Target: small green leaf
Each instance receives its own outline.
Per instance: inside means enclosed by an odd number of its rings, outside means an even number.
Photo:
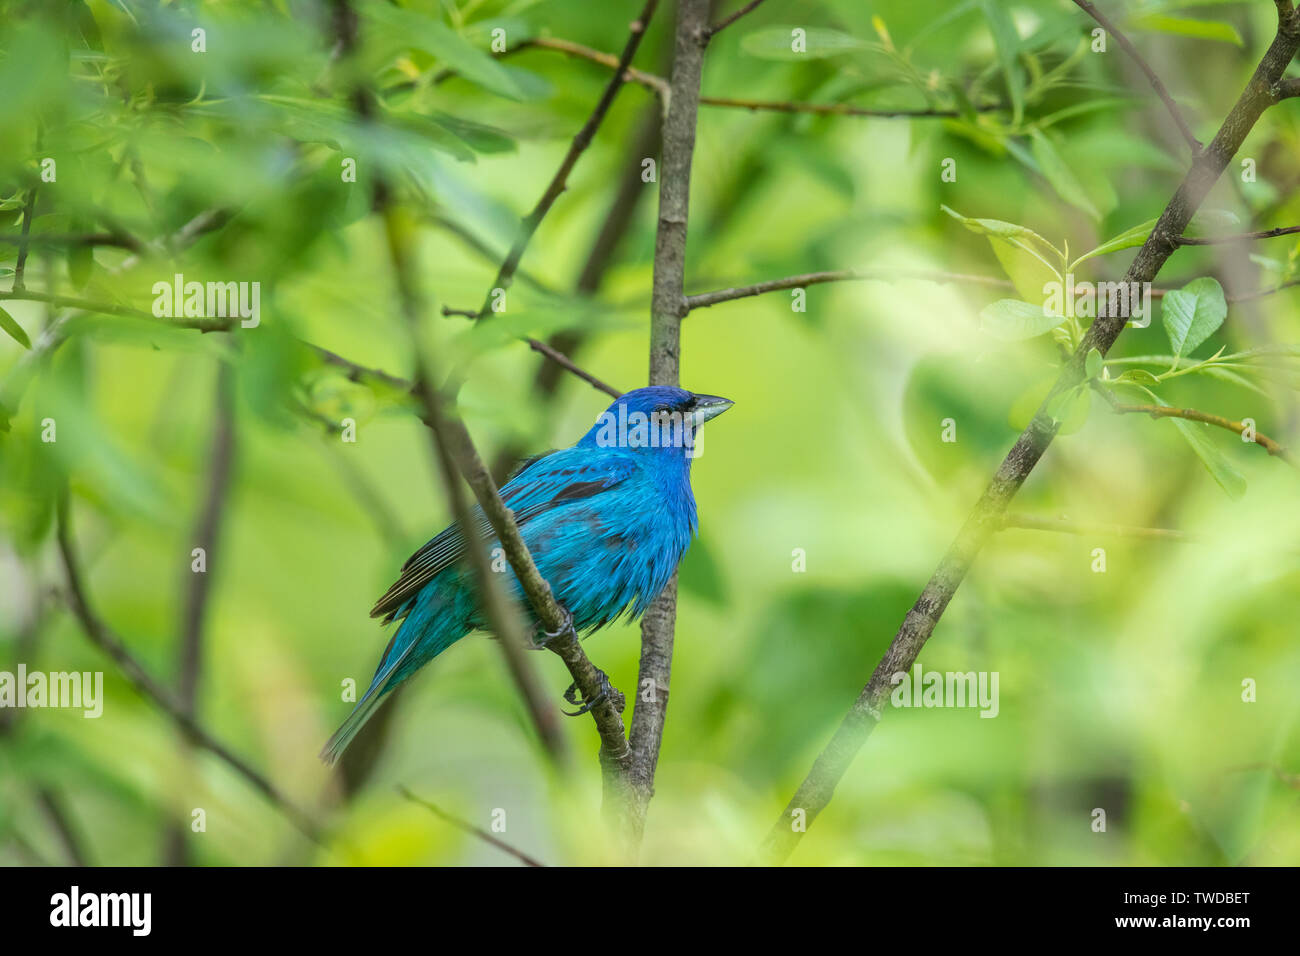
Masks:
[[[1059,277],[1059,273],[1053,263],[1064,264],[1063,253],[1042,236],[1025,226],[1000,220],[966,217],[945,205],[940,206],[943,211],[959,221],[972,231],[989,237],[1003,239],[1032,254],[1050,268]]]
[[[79,289],[84,288],[93,271],[94,265],[93,246],[82,244],[84,245],[74,245],[69,248],[67,256],[67,266],[70,279],[73,285]]]
[[[524,92],[511,74],[500,63],[447,26],[430,16],[399,8],[383,2],[370,2],[363,6],[364,16],[389,38],[407,46],[425,51],[467,80],[487,90],[512,100],[524,100]]]
[[[1091,403],[1091,390],[1087,387],[1070,389],[1054,397],[1046,412],[1061,423],[1057,434],[1067,435],[1077,431],[1086,423]],[[1018,432],[1027,427],[1055,384],[1056,376],[1050,376],[1035,383],[1023,392],[1013,403],[1008,413],[1008,424]]]
[[[30,350],[32,346],[29,337],[19,323],[4,309],[0,307],[0,327],[11,337],[25,348]]]
[[[1014,120],[1018,124],[1024,116],[1024,79],[1018,59],[1020,48],[1020,40],[1012,15],[1004,0],[981,0],[981,6],[993,38],[998,58],[1006,78],[1008,93],[1012,103]]]
[[[1104,363],[1104,359],[1101,352],[1094,347],[1088,351],[1085,361],[1085,371],[1088,379],[1096,378],[1101,373]]]
[[[741,48],[750,55],[766,59],[792,60],[828,58],[880,46],[838,30],[814,27],[775,26],[750,32],[741,40]],[[802,53],[796,50],[797,41],[802,45]],[[795,35],[795,30],[801,31],[802,37]]]
[[[1151,386],[1160,385],[1159,379],[1150,372],[1144,369],[1132,369],[1124,372],[1114,380],[1116,384],[1128,385]]]
[[[982,329],[1000,340],[1011,341],[1026,339],[1047,333],[1065,321],[1065,317],[1046,313],[1042,306],[1014,299],[1001,299],[985,307],[980,313]]]
[[[1151,219],[1116,236],[1076,259],[1070,265],[1067,271],[1072,271],[1081,263],[1095,257],[1142,245],[1156,224],[1157,219]]]
[[[1240,34],[1233,25],[1225,22],[1177,17],[1154,14],[1141,14],[1129,18],[1129,23],[1134,27],[1141,30],[1149,30],[1173,35],[1224,42],[1243,47],[1244,42]]]
[[[1217,280],[1211,277],[1203,277],[1192,281],[1181,289],[1168,292],[1164,297],[1162,307],[1162,321],[1177,359],[1192,352],[1218,329],[1226,318],[1227,306],[1223,290]]]
[[[1217,482],[1232,499],[1239,499],[1244,495],[1247,485],[1246,479],[1235,468],[1227,458],[1210,439],[1207,433],[1210,426],[1202,423],[1189,421],[1179,418],[1170,418],[1173,423],[1199,457],[1207,469]]]
[[[1101,214],[1089,198],[1073,172],[1047,137],[1038,130],[1033,130],[1031,136],[1033,157],[1043,175],[1062,199],[1096,219],[1101,219]]]

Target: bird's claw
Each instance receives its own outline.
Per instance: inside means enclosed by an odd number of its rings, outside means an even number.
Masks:
[[[554,632],[546,631],[539,621],[531,639],[531,649],[538,650],[546,649],[553,640],[566,634],[573,634],[576,638],[576,634],[572,614],[562,605],[557,605],[563,617],[560,627]]]
[[[580,716],[590,711],[596,706],[608,700],[612,700],[616,708],[621,711],[624,701],[622,694],[614,688],[608,677],[604,672],[597,669],[599,688],[598,692],[591,700],[579,699],[580,692],[575,681],[564,692],[564,699],[579,709],[572,711],[562,711],[566,716]]]

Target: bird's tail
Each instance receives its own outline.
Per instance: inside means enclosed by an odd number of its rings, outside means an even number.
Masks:
[[[340,727],[328,740],[319,755],[320,759],[328,765],[333,766],[340,758],[347,747],[395,685],[386,682],[381,686],[372,685]]]
[[[426,663],[465,634],[470,627],[456,624],[457,615],[445,613],[449,608],[439,605],[416,606],[403,621],[386,650],[369,687],[347,718],[325,745],[319,756],[328,765],[334,765],[351,742],[389,693]]]

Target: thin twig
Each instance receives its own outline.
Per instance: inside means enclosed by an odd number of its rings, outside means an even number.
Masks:
[[[707,38],[711,40],[715,35],[738,20],[752,11],[761,4],[765,0],[751,0],[742,7],[716,24],[708,28],[707,33]]]
[[[103,246],[124,248],[139,251],[142,247],[138,240],[126,234],[105,232],[70,235],[52,234],[47,233],[31,236],[23,234],[16,235],[0,234],[0,243],[36,246]]]
[[[1198,536],[1172,529],[1117,525],[1106,523],[1092,523],[1076,522],[1068,519],[1042,517],[1021,513],[1007,513],[1002,516],[998,524],[998,530],[1015,529],[1038,530],[1078,535],[1141,539],[1149,539],[1188,543],[1197,543],[1206,540]]]
[[[1083,382],[1086,357],[1095,348],[1104,356],[1128,323],[1127,309],[1121,313],[1096,318],[1034,417],[1013,446],[900,627],[873,674],[765,839],[759,855],[768,863],[782,862],[796,848],[808,826],[832,799],[835,788],[881,718],[893,674],[909,671],[982,547],[996,528],[1008,505],[1054,439],[1059,424],[1049,410],[1058,396]],[[1184,230],[1263,112],[1274,103],[1271,91],[1300,49],[1300,21],[1289,3],[1279,4],[1279,28],[1255,72],[1209,146],[1195,154],[1189,170],[1124,276],[1123,282],[1151,282],[1178,246],[1173,242]]]
[[[1075,3],[1101,25],[1120,45],[1144,74],[1155,92],[1161,100],[1177,126],[1182,137],[1189,145],[1194,156],[1201,151],[1202,145],[1192,131],[1163,83],[1132,43],[1114,23],[1088,0],[1074,0]]]
[[[641,42],[648,24],[656,9],[658,0],[648,0],[641,12],[629,27],[629,35],[612,76],[594,110],[574,138],[560,166],[532,211],[521,220],[518,234],[486,295],[477,317],[481,318],[490,315],[494,290],[508,288],[519,265],[524,252],[541,222],[566,187],[568,178],[579,158],[590,144],[626,79],[625,73]]]
[[[997,277],[963,274],[929,270],[913,270],[882,268],[862,268],[818,272],[792,276],[745,286],[685,296],[686,307],[688,311],[738,299],[775,291],[806,287],[810,285],[841,281],[893,280],[908,279],[941,282],[955,282],[982,285],[999,288],[1012,288],[1010,280]]]
[[[79,836],[66,810],[56,794],[52,789],[42,786],[37,789],[36,794],[37,801],[53,826],[63,848],[73,866],[83,867],[89,864]]]
[[[208,460],[208,487],[195,527],[192,542],[194,548],[201,549],[204,563],[203,571],[193,571],[190,562],[186,561],[185,598],[181,614],[178,694],[178,702],[192,718],[196,716],[198,688],[202,669],[205,615],[211,593],[211,584],[218,553],[218,539],[234,466],[234,368],[226,362],[218,362],[214,402],[212,436]],[[174,821],[164,835],[164,866],[184,866],[187,856],[186,834],[190,831],[184,821]]]
[[[194,744],[212,753],[243,777],[279,810],[310,840],[320,843],[319,831],[316,823],[287,797],[267,778],[213,737],[167,688],[153,678],[135,658],[122,640],[92,610],[72,541],[69,500],[66,490],[59,497],[57,512],[57,541],[67,581],[69,604],[87,638],[116,663],[126,680],[144,697],[150,700],[171,719]]]
[[[447,812],[431,802],[417,796],[403,785],[398,785],[397,790],[407,799],[427,809],[439,818],[512,856],[527,866],[536,867],[546,867],[544,863],[507,843],[488,831],[455,816]]]
[[[23,209],[23,213],[15,267],[12,284],[12,291],[17,292],[22,291],[25,287],[24,273],[29,249],[29,238],[37,192],[37,187],[33,186],[29,189],[27,199]]]
[[[1215,237],[1202,237],[1180,236],[1174,240],[1178,245],[1187,246],[1201,246],[1233,243],[1271,238],[1300,233],[1300,226],[1291,226],[1267,230]]]
[[[887,118],[956,118],[962,114],[954,109],[921,108],[917,109],[861,107],[843,103],[827,104],[791,101],[758,100],[716,96],[699,96],[699,105],[723,108],[736,108],[752,111]],[[618,69],[620,63],[616,57],[572,41],[551,37],[538,37],[521,43],[507,51],[505,55],[531,48],[538,48],[566,54],[612,69]],[[670,98],[670,84],[664,77],[628,66],[623,72],[626,81],[638,84],[666,103]],[[1003,108],[1002,104],[977,104],[976,112],[992,112]]]
[[[623,395],[622,391],[587,372],[572,362],[569,358],[549,344],[529,336],[526,340],[532,349],[599,390],[615,398]]]
[[[491,568],[483,543],[476,533],[476,523],[462,489],[448,439],[452,427],[435,387],[432,366],[424,348],[420,330],[426,309],[415,277],[415,264],[409,238],[412,225],[401,216],[393,203],[393,189],[382,175],[374,181],[373,208],[380,214],[389,258],[414,357],[413,394],[424,409],[424,420],[430,429],[431,447],[452,511],[462,535],[486,622],[499,641],[508,669],[548,757],[560,768],[568,765],[566,741],[560,730],[555,707],[548,701],[533,668],[526,656],[524,631],[516,610]],[[342,58],[354,58],[358,45],[357,18],[348,0],[334,0],[332,25]],[[373,123],[374,93],[366,84],[358,82],[351,91],[355,111],[362,123]]]
[[[1249,425],[1240,421],[1235,421],[1222,416],[1193,409],[1151,404],[1115,404],[1111,406],[1115,412],[1122,414],[1147,414],[1154,419],[1165,418],[1178,418],[1213,425],[1241,435],[1249,429]],[[1289,450],[1268,436],[1256,430],[1253,443],[1260,445],[1272,456],[1278,457],[1294,465],[1295,461]]]

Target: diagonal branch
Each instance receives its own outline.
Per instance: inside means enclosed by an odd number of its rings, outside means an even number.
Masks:
[[[468,541],[472,541],[473,518],[460,493],[459,477],[472,487],[541,626],[554,636],[547,646],[563,658],[586,701],[601,697],[603,676],[581,650],[567,612],[560,608],[522,539],[512,512],[505,506],[463,423],[446,412],[443,397],[431,383],[434,372],[420,344],[420,320],[423,310],[414,280],[414,265],[395,210],[385,206],[384,215],[388,247],[416,357],[415,392],[432,432],[436,455],[453,508]],[[481,598],[490,626],[500,639],[518,679],[522,670],[525,639],[518,619],[481,548],[469,547],[467,551],[474,562]],[[616,701],[605,699],[591,709],[602,739],[601,758],[607,790],[618,787],[628,750]],[[532,703],[540,733],[553,734],[554,709],[544,710],[539,691],[529,682],[520,686]]]
[[[208,489],[194,529],[193,545],[203,553],[204,569],[197,572],[190,568],[187,576],[181,623],[180,673],[178,685],[179,702],[192,717],[197,714],[197,695],[202,666],[205,615],[210,596],[221,523],[233,473],[235,452],[234,424],[234,371],[228,363],[221,361],[218,365],[212,436],[208,464]],[[175,866],[185,865],[187,858],[186,834],[190,831],[185,822],[176,820],[167,828],[164,838],[164,865]]]
[[[480,319],[490,314],[494,290],[508,288],[531,239],[542,220],[567,186],[568,177],[580,157],[590,144],[617,94],[626,81],[625,74],[641,42],[648,24],[657,6],[658,0],[648,0],[638,17],[631,23],[628,38],[611,78],[590,117],[575,136],[565,157],[544,193],[532,211],[521,220],[519,233],[498,272],[477,315]]]
[[[1189,145],[1194,156],[1200,152],[1202,145],[1191,130],[1172,97],[1154,71],[1131,42],[1117,26],[1088,0],[1074,0],[1075,3],[1110,33],[1144,74],[1155,92],[1164,104],[1183,138]]]
[[[400,785],[396,788],[406,799],[423,807],[444,821],[508,854],[527,866],[534,867],[546,867],[544,863],[516,848],[484,829],[457,817],[447,812],[431,802],[417,796],[405,786]]]
[[[1013,446],[900,627],[877,668],[767,836],[760,851],[765,862],[781,862],[794,850],[807,827],[830,802],[839,781],[879,721],[890,691],[892,674],[909,671],[988,537],[995,530],[1008,505],[1054,439],[1059,423],[1048,412],[1057,396],[1078,386],[1084,379],[1085,358],[1094,347],[1104,356],[1126,325],[1128,315],[1101,315],[1095,320],[1035,416]],[[1264,110],[1275,101],[1271,91],[1300,48],[1300,21],[1289,2],[1279,5],[1279,29],[1247,85],[1211,143],[1194,157],[1188,172],[1127,271],[1123,282],[1151,282],[1177,247],[1175,243]]]
[[[266,777],[212,736],[171,692],[151,676],[130,652],[124,642],[95,613],[90,604],[73,544],[68,496],[66,490],[59,498],[57,513],[57,542],[67,581],[69,604],[87,638],[115,662],[125,678],[142,696],[152,701],[175,723],[192,743],[212,753],[242,776],[280,811],[310,840],[320,843],[319,831],[315,822],[286,796]]]
[[[763,0],[751,0],[742,7],[716,24],[708,28],[706,32],[706,39],[710,40],[718,33],[752,11],[765,1]]]

